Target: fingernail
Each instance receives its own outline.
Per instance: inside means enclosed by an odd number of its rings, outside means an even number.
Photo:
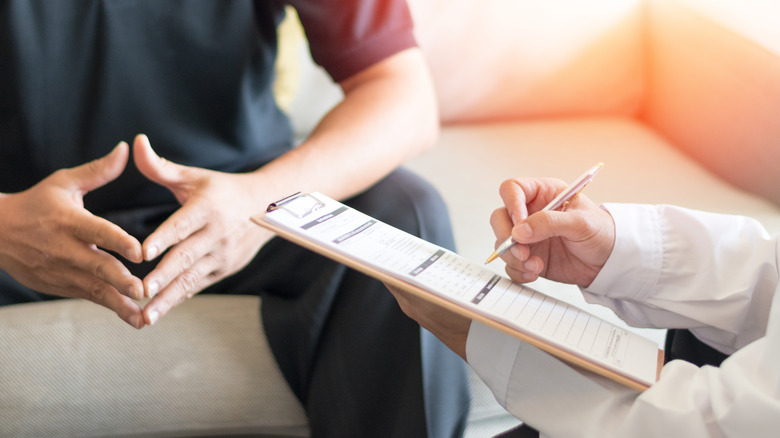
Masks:
[[[159,249],[154,245],[147,247],[146,256],[146,260],[149,261],[154,259],[157,256]]]
[[[141,299],[145,296],[144,295],[143,285],[139,282],[135,283],[133,283],[130,288],[130,291],[132,298],[137,299]]]
[[[147,287],[148,297],[151,298],[155,296],[159,291],[159,283],[156,281],[150,281],[147,285]]]
[[[135,314],[130,317],[128,322],[131,325],[135,328],[139,329],[142,328],[143,324],[142,316],[138,314]]]
[[[149,309],[148,314],[149,325],[153,325],[156,323],[160,316],[158,311],[156,310],[150,310]]]
[[[529,224],[524,223],[517,226],[514,231],[513,236],[520,240],[525,240],[531,238],[533,234],[533,231]]]
[[[133,247],[129,248],[124,249],[124,256],[127,260],[131,261],[135,261],[139,259],[139,255],[137,250]]]

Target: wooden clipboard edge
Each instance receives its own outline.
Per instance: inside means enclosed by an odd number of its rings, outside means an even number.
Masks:
[[[494,328],[518,339],[564,361],[596,374],[607,378],[641,392],[648,389],[649,385],[631,378],[545,342],[485,316],[463,307],[424,289],[329,249],[278,226],[264,220],[265,212],[251,217],[254,223],[273,232],[278,236],[319,254],[343,264],[364,274],[404,290],[441,306],[456,313]],[[660,369],[663,364],[663,350],[659,350],[658,357],[657,376],[660,376]]]

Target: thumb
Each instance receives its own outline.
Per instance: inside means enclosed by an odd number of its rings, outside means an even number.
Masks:
[[[514,241],[523,244],[530,244],[535,243],[556,237],[561,237],[570,240],[577,241],[585,239],[593,233],[588,228],[587,224],[582,220],[581,215],[572,212],[550,211],[540,211],[529,216],[526,220],[519,223],[512,229],[512,237]]]
[[[108,183],[117,178],[123,172],[128,160],[129,152],[127,143],[123,141],[118,144],[109,154],[85,164],[67,170],[70,179],[77,188],[84,193],[91,191]]]
[[[140,134],[135,137],[133,148],[133,155],[135,163],[140,172],[151,181],[169,188],[181,180],[181,173],[180,166],[174,163],[160,157],[153,151],[147,136],[143,134]]]

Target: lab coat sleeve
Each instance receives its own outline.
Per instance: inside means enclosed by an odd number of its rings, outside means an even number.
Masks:
[[[612,255],[590,287],[583,291],[586,301],[611,307],[627,324],[640,327],[689,328],[699,339],[728,355],[764,335],[773,294],[778,282],[777,239],[771,237],[758,222],[747,217],[709,213],[662,205],[606,204],[606,208],[614,218],[616,229],[616,240]]]
[[[511,337],[474,322],[467,343],[467,358],[472,367],[491,389],[499,402],[512,413],[549,437],[651,437],[667,435],[693,437],[730,436],[767,436],[780,430],[780,343],[780,305],[770,306],[777,293],[777,245],[758,224],[748,219],[705,214],[664,206],[606,206],[615,219],[618,236],[612,257],[586,293],[589,300],[608,305],[631,323],[652,326],[690,327],[701,338],[722,351],[738,350],[719,367],[698,367],[682,361],[673,361],[665,366],[658,383],[641,394],[601,377],[571,366]],[[675,303],[678,295],[683,304]]]
[[[663,368],[660,380],[642,394],[602,377],[569,365],[525,343],[477,322],[473,322],[467,344],[467,356],[470,365],[492,390],[497,399],[509,412],[538,430],[544,437],[609,438],[655,438],[661,436],[694,438],[715,437],[774,437],[780,429],[780,367],[775,366],[778,360],[778,326],[774,323],[771,335],[754,342],[736,352],[718,368],[707,366],[699,368],[685,361],[672,361]],[[501,345],[501,352],[486,350],[491,346]],[[780,317],[776,305],[773,310],[775,321]],[[496,376],[506,376],[504,387]]]

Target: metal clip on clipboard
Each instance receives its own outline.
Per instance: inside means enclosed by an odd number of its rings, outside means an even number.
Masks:
[[[286,197],[269,205],[266,212],[271,212],[279,209],[283,209],[298,218],[303,218],[315,211],[325,206],[326,204],[318,199],[314,195],[299,192]]]

